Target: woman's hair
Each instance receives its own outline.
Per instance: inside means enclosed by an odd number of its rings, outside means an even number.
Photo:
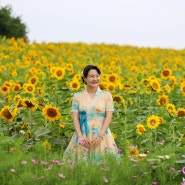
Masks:
[[[92,69],[96,70],[99,75],[101,74],[101,73],[100,69],[96,66],[90,65],[88,65],[83,69],[82,74],[82,79],[83,83],[85,83],[86,84],[83,78],[83,77],[87,77],[88,76],[88,72]]]

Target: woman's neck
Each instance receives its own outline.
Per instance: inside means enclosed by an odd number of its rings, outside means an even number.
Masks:
[[[87,92],[91,94],[95,94],[98,88],[99,87],[87,87]]]

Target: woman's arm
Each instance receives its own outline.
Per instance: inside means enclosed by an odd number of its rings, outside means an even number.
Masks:
[[[106,116],[103,123],[102,128],[99,134],[99,136],[103,138],[104,135],[106,131],[109,127],[112,120],[112,118],[113,112],[111,111],[106,111]]]
[[[82,134],[80,128],[79,115],[79,113],[77,112],[72,112],[73,121],[76,133],[77,133],[78,138],[82,137]]]

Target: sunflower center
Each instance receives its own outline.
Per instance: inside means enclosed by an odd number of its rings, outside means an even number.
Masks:
[[[158,89],[158,84],[157,83],[153,83],[152,85],[154,89]]]
[[[62,71],[58,70],[56,73],[58,77],[59,75],[59,77],[63,75]]]
[[[31,81],[32,84],[35,84],[36,83],[36,79],[34,78],[32,78]]]
[[[20,89],[18,85],[16,85],[14,89],[14,91],[19,91]]]
[[[110,76],[109,79],[110,82],[115,82],[116,78],[114,76]]]
[[[7,91],[9,89],[6,87],[2,87],[3,92],[4,91]]]
[[[114,90],[114,87],[113,86],[109,86],[109,90],[112,91]]]
[[[31,92],[33,89],[33,87],[29,86],[28,85],[27,90]]]
[[[161,98],[160,101],[161,106],[162,105],[166,103],[166,99],[165,98]]]
[[[150,124],[153,126],[157,123],[156,122],[155,120],[151,120]]]
[[[181,117],[185,116],[185,111],[181,110],[183,111],[178,111],[178,116]]]
[[[7,109],[6,108],[3,112],[3,116],[8,119],[11,119],[13,117],[9,110]]]
[[[185,87],[184,88],[183,86],[182,91],[185,92]]]
[[[77,86],[77,83],[73,83],[72,86],[73,88],[77,88],[78,84]]]
[[[55,109],[49,108],[47,111],[47,115],[50,117],[54,117],[58,114],[57,113]]]
[[[28,107],[34,107],[34,104],[30,101],[25,101],[25,103],[27,106]]]
[[[169,76],[169,72],[170,71],[166,70],[164,71],[163,72],[164,77],[165,76]]]

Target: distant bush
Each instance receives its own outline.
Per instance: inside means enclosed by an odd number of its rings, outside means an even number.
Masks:
[[[0,35],[3,36],[7,36],[5,37],[9,38],[13,37],[17,39],[18,38],[26,38],[26,32],[27,34],[26,28],[27,30],[26,24],[22,22],[21,18],[18,16],[14,17],[13,15],[12,17],[12,8],[10,6],[6,6],[4,7],[0,7]]]

